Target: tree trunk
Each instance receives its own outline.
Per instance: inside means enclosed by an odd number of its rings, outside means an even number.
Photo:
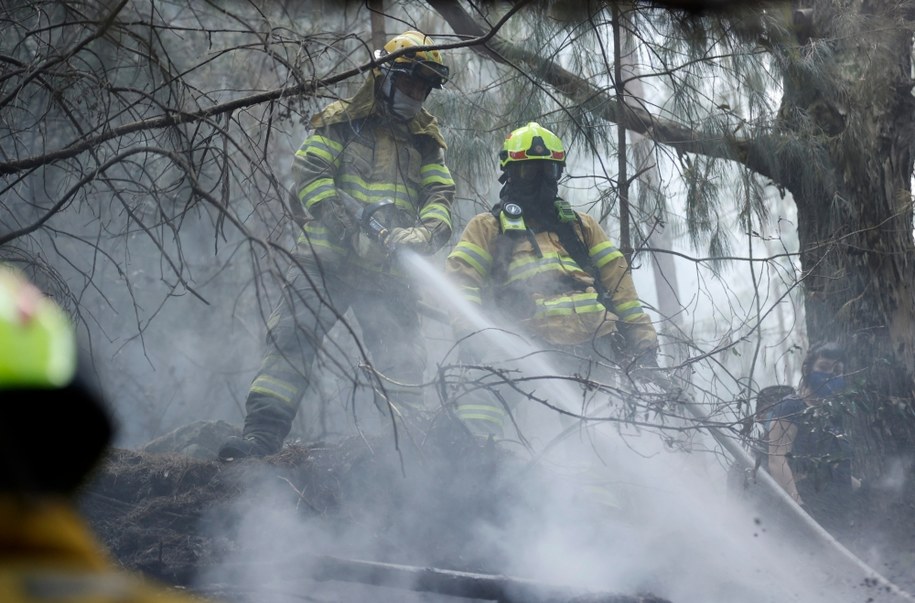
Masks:
[[[812,40],[801,40],[796,52],[827,57],[820,87],[805,72],[788,72],[780,115],[782,127],[791,130],[801,139],[816,141],[819,151],[809,155],[818,159],[805,165],[786,166],[789,187],[797,203],[799,237],[805,289],[807,325],[811,343],[822,340],[838,340],[848,348],[854,390],[868,393],[858,397],[856,438],[864,471],[874,475],[887,455],[908,453],[908,437],[915,433],[912,368],[915,363],[915,298],[913,294],[913,217],[911,197],[913,122],[913,104],[911,72],[912,31],[900,26],[902,16],[886,5],[859,1],[816,0],[808,3],[813,9]]]
[[[651,140],[632,131],[629,135],[634,167],[639,187],[640,211],[658,221],[648,225],[645,242],[653,249],[673,249],[673,238],[665,223],[667,201],[660,185],[661,179],[656,161],[652,154],[654,145]],[[667,354],[672,357],[672,365],[676,366],[686,358],[686,349],[681,349],[682,331],[682,304],[679,299],[678,277],[673,256],[665,253],[650,252],[661,324],[657,326]],[[619,55],[620,76],[624,90],[631,99],[645,99],[639,66],[638,45],[628,26],[619,28],[621,51]],[[640,239],[636,245],[643,244]]]
[[[367,0],[367,7],[371,12],[370,22],[371,20],[372,43],[375,50],[383,48],[387,40],[387,35],[385,29],[385,23],[384,0]]]

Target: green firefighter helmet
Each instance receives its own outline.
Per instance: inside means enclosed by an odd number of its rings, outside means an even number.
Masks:
[[[76,348],[75,337],[69,318],[55,302],[45,296],[18,271],[8,266],[0,266],[0,390],[16,388],[58,388],[68,383],[74,376],[76,369]]]
[[[535,122],[530,122],[524,126],[514,130],[506,137],[499,155],[500,167],[504,170],[511,164],[530,161],[549,161],[564,166],[566,157],[565,149],[561,140],[554,133]]]
[[[391,73],[401,73],[427,81],[432,88],[440,88],[449,79],[449,67],[444,63],[441,52],[435,49],[404,53],[381,67]],[[374,55],[377,60],[397,51],[416,47],[431,46],[435,44],[433,40],[419,31],[410,30],[394,37],[386,43],[382,49],[375,51]]]
[[[99,393],[81,371],[73,325],[63,309],[31,283],[20,271],[0,263],[0,398],[3,402],[4,419],[0,423],[0,494],[27,496],[38,494],[69,495],[83,482],[108,445],[113,434],[113,425]]]

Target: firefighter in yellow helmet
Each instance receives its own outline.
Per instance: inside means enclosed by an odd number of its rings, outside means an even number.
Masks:
[[[313,360],[327,333],[350,308],[362,328],[362,343],[371,356],[374,368],[397,383],[418,384],[423,377],[424,357],[417,307],[418,299],[392,259],[399,248],[431,255],[450,240],[454,182],[444,159],[445,142],[436,119],[422,107],[427,96],[448,81],[449,71],[439,51],[427,48],[435,43],[421,32],[408,31],[396,36],[374,54],[380,62],[353,97],[332,103],[311,119],[312,132],[295,154],[293,168],[297,200],[306,215],[285,293],[268,322],[267,352],[247,396],[243,435],[230,438],[218,452],[222,461],[277,453],[289,432],[303,394],[311,378]],[[415,406],[418,396],[407,387],[398,393],[392,385],[395,401]]]
[[[116,567],[78,513],[72,496],[109,444],[113,429],[102,402],[78,371],[75,338],[68,318],[58,305],[45,296],[18,271],[0,263],[0,398],[4,406],[4,417],[0,424],[0,601],[7,603],[43,602],[94,603],[121,601],[133,603],[190,603],[203,600],[187,596]]]
[[[641,306],[625,257],[591,216],[573,210],[558,194],[558,184],[567,156],[562,141],[552,132],[534,121],[509,133],[498,158],[502,170],[500,200],[490,212],[478,214],[470,220],[446,262],[446,271],[468,300],[498,322],[511,321],[546,348],[571,350],[586,354],[596,352],[602,358],[610,357],[624,367],[656,366],[657,337],[650,319]],[[501,437],[506,413],[500,402],[486,403],[475,402],[457,407],[458,417],[477,434]],[[472,330],[469,325],[456,318],[455,329],[460,339]]]

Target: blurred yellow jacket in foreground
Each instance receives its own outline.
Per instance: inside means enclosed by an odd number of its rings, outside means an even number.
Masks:
[[[85,524],[66,499],[21,500],[11,496],[3,496],[0,500],[0,600],[4,603],[37,602],[74,603],[201,603],[202,599],[170,589],[118,568],[110,561]]]

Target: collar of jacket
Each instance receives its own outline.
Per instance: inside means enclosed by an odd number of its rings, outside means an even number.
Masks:
[[[310,125],[314,128],[323,127],[338,123],[342,123],[379,114],[376,104],[375,89],[375,74],[370,72],[364,83],[353,97],[333,102],[311,118]],[[411,134],[431,137],[442,149],[448,148],[440,131],[437,120],[434,116],[423,108],[417,116],[409,122],[408,126]]]

